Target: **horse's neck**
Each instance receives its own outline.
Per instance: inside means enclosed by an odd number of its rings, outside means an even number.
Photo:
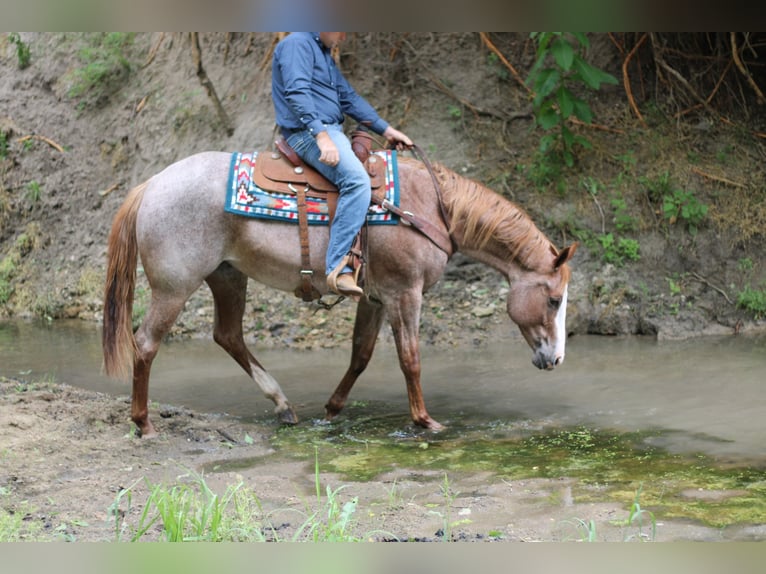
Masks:
[[[497,270],[507,277],[512,278],[525,271],[543,271],[551,268],[552,254],[543,250],[536,257],[529,257],[524,247],[520,252],[518,246],[492,241],[481,246],[473,245],[469,242],[461,242],[457,235],[453,235],[456,239],[460,251],[466,255]]]
[[[523,210],[495,192],[476,183],[454,174],[453,185],[449,186],[445,199],[452,222],[452,234],[461,252],[496,269],[507,276],[514,275],[518,272],[528,270],[543,271],[548,269],[552,262],[551,243]]]

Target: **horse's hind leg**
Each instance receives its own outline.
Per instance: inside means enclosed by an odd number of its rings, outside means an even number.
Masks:
[[[243,339],[242,324],[246,301],[247,277],[242,273],[227,263],[223,263],[210,275],[205,280],[208,284],[214,297],[215,311],[214,339],[245,371],[258,385],[267,397],[276,404],[275,412],[282,423],[295,424],[299,421],[297,416],[278,383],[263,367],[248,350]]]
[[[351,389],[358,378],[366,368],[373,353],[384,315],[383,307],[363,299],[358,304],[354,327],[352,347],[352,354],[349,367],[335,391],[325,406],[327,420],[334,418],[343,408]]]
[[[149,379],[152,363],[158,351],[161,341],[170,329],[183,308],[188,295],[173,293],[168,294],[152,291],[151,305],[141,325],[135,334],[136,348],[133,372],[133,387],[131,411],[131,418],[136,425],[142,438],[151,438],[157,434],[148,416],[148,393]]]

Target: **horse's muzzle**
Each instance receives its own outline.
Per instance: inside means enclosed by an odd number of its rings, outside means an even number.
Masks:
[[[563,357],[553,357],[547,354],[538,351],[534,354],[532,362],[538,369],[545,370],[552,370],[563,361]]]

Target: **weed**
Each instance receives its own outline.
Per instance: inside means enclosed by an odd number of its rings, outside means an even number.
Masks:
[[[645,176],[639,177],[639,182],[646,188],[648,197],[651,203],[656,204],[660,204],[665,196],[672,192],[672,187],[669,171],[665,171],[653,178]]]
[[[616,239],[612,232],[598,236],[599,243],[603,251],[602,256],[605,262],[620,266],[624,265],[626,261],[636,261],[640,259],[639,245],[638,240],[620,237]]]
[[[107,33],[90,34],[86,37],[87,45],[80,50],[79,57],[83,65],[66,76],[70,83],[68,94],[70,98],[79,100],[78,107],[82,108],[102,103],[126,81],[133,67],[125,54],[127,50],[133,43],[134,33],[111,32]]]
[[[11,282],[16,273],[20,258],[18,253],[12,252],[0,261],[0,305],[6,304],[13,294],[15,290]]]
[[[404,505],[401,492],[398,486],[396,478],[393,483],[387,491],[388,507],[394,509],[402,508]]]
[[[668,277],[667,280],[668,280],[670,292],[671,296],[678,296],[682,295],[682,287],[680,282],[678,282],[672,278]]]
[[[27,505],[27,503],[23,503],[20,507],[15,509],[9,510],[0,507],[0,543],[5,542],[15,542],[27,540],[38,540],[41,528],[39,524],[28,519],[32,511]]]
[[[670,224],[674,224],[679,217],[686,225],[688,230],[691,235],[696,235],[700,224],[707,216],[708,206],[697,199],[692,191],[687,191],[679,189],[674,189],[672,193],[666,194],[663,198],[663,214],[665,218]]]
[[[40,183],[35,180],[31,180],[33,181],[28,182],[26,186],[27,191],[26,196],[27,200],[31,203],[38,203],[41,198],[41,187]]]
[[[739,270],[745,273],[751,272],[754,268],[754,263],[751,257],[745,257],[738,260],[738,266]]]
[[[328,484],[326,488],[325,519],[322,519],[322,514],[319,509],[309,515],[294,536],[295,541],[305,533],[312,542],[339,542],[362,541],[350,533],[353,523],[353,519],[359,499],[355,497],[341,505],[338,494],[346,487],[342,486],[333,491]],[[319,467],[318,450],[315,446],[315,488],[317,505],[320,510],[322,506],[321,488],[319,474]]]
[[[756,320],[766,317],[766,290],[762,290],[754,289],[748,285],[737,294],[737,307],[741,308],[751,313]]]
[[[653,513],[641,507],[640,500],[642,489],[642,484],[637,490],[628,512],[628,516],[624,519],[612,521],[613,524],[622,528],[622,541],[626,542],[635,540],[642,541],[656,541],[656,519]],[[577,539],[584,542],[597,542],[597,525],[593,519],[574,518],[563,522],[564,525],[573,528]]]
[[[161,535],[167,542],[200,541],[220,541],[226,539],[234,539],[241,540],[244,532],[248,532],[248,539],[257,531],[257,539],[262,539],[262,530],[257,523],[252,521],[252,515],[242,516],[243,510],[247,507],[241,501],[234,504],[238,520],[246,521],[240,524],[225,513],[243,486],[243,482],[228,487],[223,496],[219,496],[211,490],[202,476],[190,471],[193,480],[192,484],[181,484],[168,488],[162,485],[152,485],[147,482],[150,492],[136,526],[131,529],[124,520],[129,515],[132,507],[134,490],[142,480],[140,479],[126,489],[120,491],[109,509],[109,514],[114,518],[115,532],[115,539],[120,542],[128,533],[131,541],[138,541],[143,537],[157,524],[161,527]],[[245,522],[250,525],[245,528]]]
[[[445,472],[440,488],[441,494],[444,501],[444,511],[431,511],[431,513],[442,517],[442,527],[437,534],[441,537],[442,541],[448,542],[452,540],[453,532],[453,528],[458,525],[469,521],[465,520],[453,521],[452,517],[454,502],[459,494],[459,492],[453,490],[448,477]]]
[[[640,500],[643,485],[640,485],[635,494],[633,502],[629,510],[629,514],[627,518],[621,521],[616,521],[615,524],[623,528],[623,541],[630,541],[634,540],[643,541],[654,541],[656,538],[656,520],[653,513],[641,507]],[[650,534],[644,529],[651,525]]]
[[[574,518],[574,519],[563,522],[563,524],[571,527],[574,529],[577,539],[584,542],[597,542],[597,530],[595,521],[592,519],[586,520],[578,518]],[[569,541],[569,538],[565,536],[565,541]]]
[[[561,163],[551,156],[547,155],[540,150],[534,157],[532,163],[528,166],[519,166],[518,169],[523,172],[525,176],[538,190],[542,190],[554,182],[560,182],[562,177],[562,168]]]
[[[622,197],[614,198],[610,201],[614,213],[614,220],[615,228],[622,233],[636,231],[638,226],[636,218],[631,215],[626,200]]]
[[[448,107],[448,113],[451,119],[455,120],[459,120],[462,116],[462,109],[457,106],[451,105],[449,106]]]
[[[29,66],[31,61],[31,54],[29,46],[22,40],[18,32],[11,32],[8,37],[10,42],[15,45],[16,49],[17,61],[19,69],[23,70]]]
[[[8,155],[9,147],[8,138],[8,134],[4,131],[0,131],[0,159],[6,159]]]
[[[708,206],[697,199],[693,191],[688,191],[675,187],[672,183],[669,173],[665,171],[655,178],[643,177],[639,179],[640,183],[646,187],[650,202],[661,207],[664,220],[671,226],[679,220],[686,224],[687,229],[692,236],[696,235],[700,225],[707,216]]]
[[[623,173],[628,174],[632,173],[637,163],[637,160],[633,151],[629,151],[621,155],[620,153],[614,157],[619,161],[622,166]]]

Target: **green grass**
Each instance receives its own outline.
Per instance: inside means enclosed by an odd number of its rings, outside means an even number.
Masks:
[[[41,540],[41,527],[38,522],[26,520],[26,517],[32,512],[27,503],[21,503],[18,507],[9,509],[4,508],[4,498],[10,493],[3,488],[0,488],[0,543],[9,542],[15,542],[33,540]]]
[[[766,290],[754,289],[748,285],[741,291],[737,295],[737,299],[736,303],[738,307],[748,311],[758,321],[766,316]]]
[[[116,541],[128,540],[133,542],[157,539],[169,542],[225,541],[258,542],[310,541],[315,542],[359,542],[369,539],[374,533],[356,534],[357,523],[355,517],[359,498],[354,497],[344,501],[341,494],[346,485],[334,489],[327,485],[323,497],[317,456],[315,463],[316,505],[306,504],[305,512],[299,512],[298,526],[288,538],[280,534],[280,528],[272,524],[272,514],[264,511],[259,499],[243,482],[228,486],[222,495],[215,494],[201,474],[189,470],[184,478],[190,478],[189,482],[172,485],[152,484],[142,479],[120,492],[109,509],[109,514],[114,522],[114,537]],[[144,484],[149,491],[135,522],[128,520],[134,513],[136,492]]]
[[[654,513],[641,507],[640,499],[643,486],[640,485],[628,510],[628,514],[625,518],[609,521],[613,525],[621,528],[623,542],[640,541],[656,541],[657,523]],[[574,518],[561,523],[565,527],[573,531],[573,537],[567,534],[563,540],[568,541],[573,539],[585,542],[598,542],[598,531],[597,522],[593,519]]]
[[[134,41],[134,33],[112,32],[108,33],[90,33],[83,36],[84,45],[79,49],[79,58],[82,65],[66,75],[66,79],[69,83],[69,88],[67,93],[70,98],[78,101],[78,107],[83,108],[102,104],[125,83],[131,72],[133,66],[127,55]]]

